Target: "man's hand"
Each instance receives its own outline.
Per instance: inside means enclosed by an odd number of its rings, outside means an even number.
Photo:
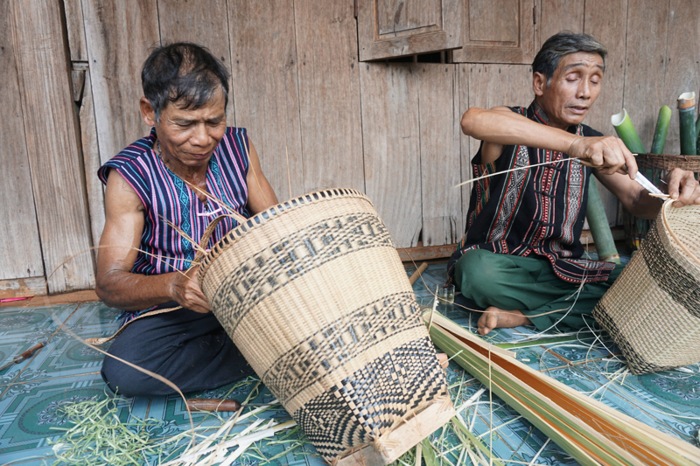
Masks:
[[[205,313],[210,312],[210,306],[206,297],[202,291],[197,278],[197,274],[198,266],[190,269],[184,273],[177,273],[173,275],[174,279],[171,286],[170,293],[173,297],[173,299],[185,308],[201,313]]]
[[[632,180],[636,176],[637,170],[637,165],[633,155],[627,148],[620,138],[609,136],[604,136],[600,137],[577,137],[571,144],[567,152],[569,156],[580,159],[583,164],[597,169],[602,174],[608,175],[616,173],[628,174]]]
[[[668,193],[671,199],[675,201],[673,204],[674,207],[680,207],[686,205],[700,205],[700,185],[691,171],[683,170],[679,168],[673,168],[668,174],[666,179],[668,186]]]

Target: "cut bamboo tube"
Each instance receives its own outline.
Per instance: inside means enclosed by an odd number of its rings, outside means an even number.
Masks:
[[[656,154],[663,154],[667,137],[669,127],[672,114],[672,110],[667,105],[663,105],[659,110],[656,126],[651,148],[649,153]]]
[[[685,92],[678,97],[677,101],[677,105],[679,117],[680,133],[680,147],[682,155],[697,155],[697,150],[696,146],[697,142],[697,138],[695,124],[695,113],[696,107],[695,92]]]
[[[627,111],[623,108],[622,112],[612,115],[611,122],[614,127],[617,134],[623,141],[629,150],[634,153],[645,153],[646,151],[644,146]]]

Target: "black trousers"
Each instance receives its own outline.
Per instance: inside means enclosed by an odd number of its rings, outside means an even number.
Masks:
[[[184,309],[134,320],[116,337],[109,349],[108,353],[156,373],[171,381],[185,393],[212,389],[241,379],[254,373],[212,313],[203,314]],[[104,359],[101,375],[112,391],[124,396],[151,395],[163,395],[175,393],[173,389],[164,383],[110,357]]]

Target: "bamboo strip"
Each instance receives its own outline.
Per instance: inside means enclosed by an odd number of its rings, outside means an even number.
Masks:
[[[494,346],[473,335],[443,316],[438,314],[424,317],[433,320],[429,330],[434,343],[497,395],[547,435],[582,464],[634,464],[685,465],[700,464],[700,449],[650,427],[526,366],[513,358],[506,357]]]

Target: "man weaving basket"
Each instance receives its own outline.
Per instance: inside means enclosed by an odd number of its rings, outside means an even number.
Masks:
[[[201,290],[192,267],[196,249],[190,240],[199,242],[210,221],[230,209],[247,218],[276,204],[277,198],[261,169],[256,151],[244,128],[226,127],[229,75],[223,64],[204,48],[190,43],[176,43],[155,49],[143,64],[142,79],[144,95],[139,102],[142,118],[151,128],[150,134],[128,146],[99,169],[99,177],[106,184],[105,201],[106,220],[97,260],[97,294],[107,305],[125,310],[124,319],[128,324],[116,337],[109,349],[109,353],[165,377],[185,392],[209,389],[234,381],[250,373],[250,368],[209,309],[209,303]],[[108,356],[103,363],[102,376],[111,389],[127,396],[167,394],[173,392],[169,386]],[[206,247],[210,247],[237,224],[228,216],[219,223]],[[176,311],[157,313],[180,305]]]
[[[606,49],[590,35],[561,32],[548,39],[534,59],[532,80],[535,97],[529,107],[469,108],[461,119],[462,132],[483,141],[473,161],[474,177],[493,172],[505,173],[478,181],[474,186],[467,218],[467,231],[449,267],[462,294],[484,311],[478,322],[478,332],[485,335],[495,328],[532,324],[540,331],[551,329],[580,329],[598,301],[619,274],[622,267],[609,262],[586,260],[579,240],[583,228],[590,175],[594,174],[603,185],[617,196],[623,206],[637,217],[653,219],[663,203],[652,197],[634,180],[637,170],[636,160],[620,139],[606,136],[581,123],[601,92],[605,68]],[[676,206],[700,203],[700,187],[691,172],[673,168],[667,176],[667,189]],[[510,171],[515,167],[529,167],[525,170]]]

